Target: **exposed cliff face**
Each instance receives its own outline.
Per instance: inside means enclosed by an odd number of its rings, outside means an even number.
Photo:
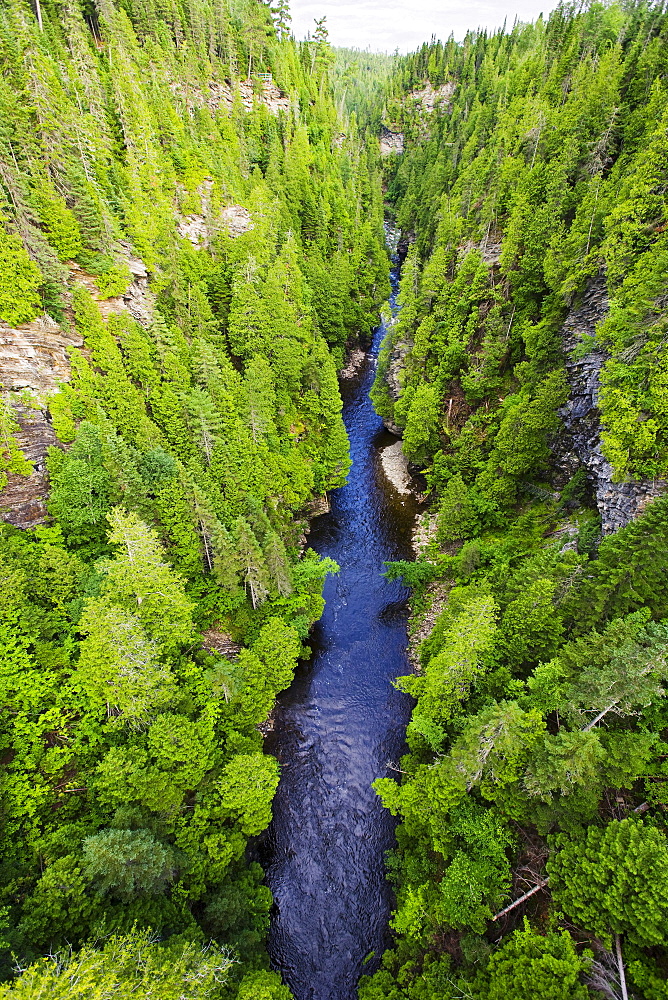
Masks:
[[[446,82],[435,89],[428,80],[423,88],[414,90],[406,98],[407,105],[411,103],[419,113],[423,132],[426,128],[426,116],[431,116],[436,110],[449,111],[457,85],[453,82]],[[382,124],[380,134],[380,151],[382,156],[388,156],[394,154],[403,154],[405,147],[405,136],[399,127],[393,127],[390,121],[390,126]]]
[[[81,347],[83,342],[75,332],[63,329],[47,315],[30,323],[14,328],[0,321],[0,378],[4,390],[12,393],[28,390],[37,396],[55,392],[59,384],[70,379],[69,350],[73,347]]]
[[[607,354],[599,347],[577,360],[572,357],[583,340],[594,337],[598,325],[608,313],[608,300],[605,276],[600,274],[591,280],[579,305],[570,312],[561,330],[562,346],[566,361],[570,391],[569,400],[559,412],[564,426],[551,442],[552,465],[564,482],[583,466],[586,470],[601,518],[603,534],[610,534],[623,527],[640,514],[648,503],[668,489],[668,483],[660,480],[614,482],[614,469],[601,452],[600,419],[598,407],[599,375]],[[396,402],[402,393],[402,373],[413,345],[410,338],[399,338],[390,326],[390,356],[385,378],[391,400]],[[475,248],[480,250],[489,267],[497,266],[502,244],[497,234],[489,234],[483,245],[469,242],[459,249],[462,255]],[[385,427],[400,438],[403,432],[391,419],[384,419]]]
[[[29,528],[45,521],[47,516],[46,501],[48,494],[48,480],[45,461],[48,449],[58,443],[55,433],[49,421],[48,410],[43,406],[34,408],[12,400],[12,404],[20,431],[14,435],[19,446],[26,458],[33,464],[34,470],[30,476],[25,476],[8,473],[6,486],[0,493],[0,519],[16,527]]]
[[[28,528],[45,521],[48,490],[46,459],[49,447],[59,444],[49,418],[48,400],[71,376],[70,351],[83,348],[83,342],[76,332],[70,310],[68,321],[61,326],[47,315],[15,328],[0,320],[0,390],[14,411],[19,430],[14,436],[21,450],[35,469],[30,476],[9,474],[7,485],[0,492],[0,519],[17,527]],[[94,276],[75,263],[69,263],[69,291],[76,285],[84,286],[96,302],[103,318],[126,311],[143,326],[149,326],[153,317],[153,299],[146,267],[127,241],[119,241],[114,248],[118,261],[129,269],[133,278],[124,294],[107,298],[101,296]],[[213,181],[207,178],[198,190],[201,199],[202,215],[176,216],[178,233],[199,248],[207,246],[213,233],[225,231],[234,237],[254,228],[250,213],[241,205],[230,205],[214,213],[211,206]],[[265,96],[275,97],[280,94],[272,83],[265,85]],[[63,297],[69,306],[70,292]]]
[[[212,192],[214,183],[212,178],[206,178],[197,189],[201,204],[201,213],[183,216],[177,213],[177,231],[181,237],[189,240],[196,249],[207,248],[215,235],[225,231],[232,237],[236,237],[254,228],[250,213],[241,205],[231,205],[223,208],[215,214],[212,208]]]
[[[50,422],[48,405],[49,397],[71,378],[70,356],[73,349],[83,347],[83,340],[76,332],[72,320],[62,327],[47,315],[15,328],[0,320],[0,383],[5,399],[13,408],[19,429],[15,436],[17,443],[34,470],[30,476],[8,474],[8,483],[0,493],[0,519],[19,528],[29,528],[43,522],[47,516],[48,481],[46,463],[47,450],[59,443]],[[118,244],[119,256],[132,273],[133,279],[127,291],[121,296],[102,299],[94,277],[75,264],[70,265],[70,285],[79,284],[86,288],[97,302],[102,316],[106,319],[112,314],[126,310],[139,322],[147,326],[152,316],[152,300],[147,272],[142,261],[133,255],[129,244]]]
[[[8,483],[0,493],[0,518],[17,527],[26,528],[41,522],[46,518],[47,483],[45,461],[48,448],[58,443],[50,423],[45,399],[57,390],[59,384],[69,380],[71,374],[69,352],[73,347],[82,347],[83,341],[75,332],[63,329],[47,315],[30,323],[14,328],[0,321],[0,380],[5,397],[14,410],[19,429],[15,436],[20,449],[35,468],[30,477],[8,473]]]
[[[238,205],[232,205],[222,209],[217,217],[213,218],[209,212],[203,206],[203,214],[179,217],[177,224],[177,230],[180,236],[189,240],[196,249],[203,249],[210,245],[211,236],[225,229],[231,237],[236,237],[254,228],[250,214],[246,209]]]
[[[228,84],[213,80],[209,82],[207,90],[185,85],[179,81],[174,81],[169,88],[183,100],[189,114],[193,115],[196,109],[204,107],[215,113],[221,108],[228,113],[232,110],[235,100],[239,100],[245,111],[251,111],[256,101],[265,104],[271,113],[277,115],[281,112],[288,113],[293,105],[290,100],[276,85],[271,79],[262,81],[261,92],[255,93],[253,80],[239,81],[235,88]]]
[[[598,347],[579,360],[572,360],[572,354],[585,337],[591,337],[609,309],[604,275],[600,274],[590,282],[580,306],[572,311],[562,327],[562,346],[566,356],[570,395],[568,402],[560,412],[564,428],[552,444],[555,463],[560,470],[571,476],[581,465],[586,468],[594,491],[604,534],[609,534],[626,525],[641,512],[646,504],[665,490],[668,484],[661,481],[613,482],[614,470],[601,451],[598,403],[599,375],[606,358],[605,352]]]
[[[401,155],[404,151],[404,134],[398,131],[393,131],[382,125],[380,137],[380,151],[382,156],[387,156],[393,154]]]
[[[419,106],[421,111],[428,114],[432,114],[437,108],[442,109],[450,109],[451,101],[456,89],[456,84],[451,81],[447,82],[435,89],[429,80],[424,87],[419,90],[415,90],[408,94],[408,99],[416,102]]]

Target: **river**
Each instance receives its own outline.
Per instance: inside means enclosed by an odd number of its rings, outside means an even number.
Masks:
[[[381,324],[357,374],[342,381],[344,412],[353,463],[346,485],[331,494],[331,512],[313,520],[309,543],[319,554],[336,559],[341,572],[327,580],[324,593],[327,607],[312,636],[313,656],[278,702],[274,731],[266,739],[266,749],[277,757],[283,771],[274,804],[274,818],[264,846],[267,880],[275,899],[270,938],[270,956],[298,1000],[353,1000],[359,975],[375,970],[387,942],[391,894],[385,879],[384,854],[394,843],[394,822],[370,786],[401,755],[411,701],[392,687],[392,679],[407,671],[407,591],[397,582],[387,582],[382,575],[384,561],[411,557],[410,537],[418,505],[411,495],[400,495],[383,475],[379,451],[395,440],[384,428],[369,399],[379,347],[387,328]],[[390,307],[395,314],[399,267],[394,261]]]

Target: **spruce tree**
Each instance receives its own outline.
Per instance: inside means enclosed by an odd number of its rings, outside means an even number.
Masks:
[[[261,549],[248,522],[240,516],[235,522],[233,530],[234,547],[244,586],[253,607],[257,608],[266,598],[269,592],[269,579],[266,563]]]

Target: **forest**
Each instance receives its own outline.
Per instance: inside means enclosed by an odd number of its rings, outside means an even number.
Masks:
[[[668,203],[668,16],[662,3],[635,2],[567,4],[533,24],[429,44],[397,62],[388,85],[384,123],[404,140],[404,152],[387,155],[383,179],[388,206],[410,243],[401,280],[401,311],[385,342],[373,395],[376,408],[403,439],[404,453],[426,476],[430,506],[418,561],[387,566],[413,587],[413,640],[418,670],[396,682],[415,699],[406,756],[374,787],[398,820],[398,846],[387,861],[395,890],[394,943],[378,972],[361,980],[362,1000],[495,1000],[501,998],[660,1000],[668,996],[667,712],[664,686],[668,671],[668,500],[660,498],[668,468],[666,304]]]
[[[412,589],[411,643],[417,668],[395,684],[414,699],[405,754],[374,787],[399,824],[386,867],[395,894],[391,946],[359,987],[360,1000],[668,1000],[668,705],[668,498],[661,498],[668,475],[668,13],[662,0],[563,3],[546,19],[429,43],[407,57],[331,48],[324,18],[304,43],[292,38],[288,3],[247,0],[0,0],[0,753],[0,999],[291,1000],[265,949],[272,899],[253,845],[268,825],[281,768],[262,743],[277,694],[288,687],[323,608],[323,583],[338,567],[307,548],[309,520],[347,476],[350,460],[337,377],[353,348],[366,345],[390,290],[383,217],[402,232],[401,309],[382,348],[372,400],[425,484],[426,505],[417,560],[386,565]],[[401,138],[382,159],[379,134]]]
[[[389,289],[377,147],[338,115],[329,79],[333,59],[325,25],[301,46],[291,39],[286,3],[131,0],[3,0],[0,4],[0,380],[0,507],[1,784],[0,951],[2,997],[285,1000],[291,994],[269,967],[265,944],[271,896],[248,844],[267,827],[280,768],[262,749],[262,730],[277,693],[288,686],[312,624],[321,615],[323,579],[338,568],[305,549],[309,511],[346,478],[349,460],[337,378],[347,346],[366,340]]]

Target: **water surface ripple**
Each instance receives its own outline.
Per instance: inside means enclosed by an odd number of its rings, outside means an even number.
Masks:
[[[382,578],[383,561],[410,557],[410,534],[417,506],[411,496],[400,496],[385,478],[380,463],[380,448],[395,440],[385,430],[369,399],[379,347],[386,330],[381,324],[358,375],[343,382],[344,416],[350,440],[353,463],[346,485],[332,494],[332,511],[314,520],[309,543],[320,554],[335,559],[342,569],[325,583],[326,610],[314,633],[313,658],[279,700],[274,732],[267,738],[267,749],[281,761],[282,775],[274,805],[274,818],[265,846],[267,880],[276,900],[269,943],[272,959],[299,1000],[353,1000],[360,973],[373,970],[386,943],[391,894],[385,881],[383,855],[394,843],[394,823],[370,786],[402,752],[410,701],[392,687],[391,680],[406,670],[406,589]],[[394,268],[391,307],[396,311],[398,270]],[[363,964],[370,951],[377,957]]]

